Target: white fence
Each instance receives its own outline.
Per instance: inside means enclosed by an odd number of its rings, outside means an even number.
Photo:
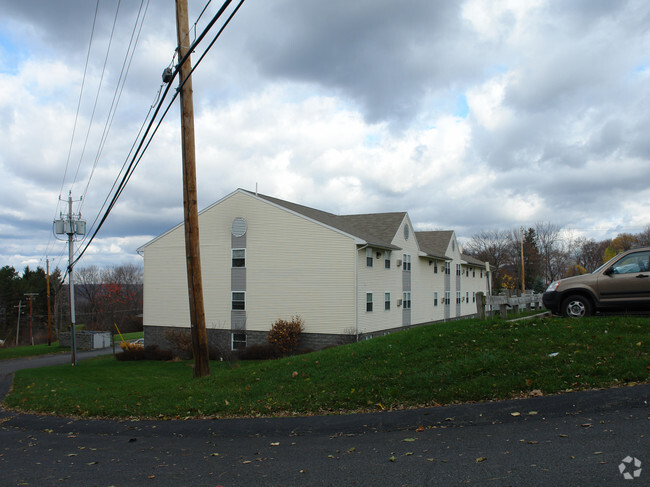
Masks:
[[[519,296],[487,296],[479,292],[477,295],[477,314],[479,318],[484,319],[488,316],[493,316],[498,313],[502,318],[506,318],[509,308],[517,314],[523,309],[528,311],[535,310],[539,310],[543,309],[542,298],[542,294],[526,294]]]

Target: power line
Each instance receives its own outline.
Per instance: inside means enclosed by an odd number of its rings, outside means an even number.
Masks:
[[[143,136],[111,200],[97,226],[81,251],[75,260],[72,264],[76,263],[84,254],[94,239],[110,213],[125,188],[133,173],[153,139],[157,131],[183,86],[211,48],[242,5],[245,0],[241,0],[237,6],[217,33],[211,42],[185,79],[181,81],[175,93],[150,136],[148,134],[155,120],[170,89],[171,85],[179,70],[179,68],[196,48],[232,2],[232,0],[226,0],[221,7],[202,32],[200,36],[194,41],[188,50],[188,53],[179,62],[177,67],[172,73],[172,77],[169,81]],[[148,141],[144,144],[146,137],[149,137]]]
[[[112,44],[120,7],[122,0],[118,0],[115,15],[107,49],[100,79],[90,119],[78,165],[71,185],[71,189],[75,184],[83,158],[91,130],[102,87],[107,64]]]
[[[150,0],[148,0],[143,14],[144,0],[142,0],[140,6],[133,28],[129,44],[125,56],[120,74],[113,97],[111,105],[94,162],[89,178],[79,204],[78,211],[80,213],[95,170],[100,158],[113,122],[126,81],[144,23]],[[138,23],[140,20],[140,27],[138,30]],[[136,38],[136,30],[138,31]]]

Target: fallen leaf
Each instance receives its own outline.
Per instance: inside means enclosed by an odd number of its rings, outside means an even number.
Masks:
[[[405,438],[401,441],[406,442],[412,442],[416,441],[416,438]]]
[[[477,458],[476,458],[475,462],[478,463],[486,461],[488,459],[485,457],[479,457]]]
[[[269,444],[272,446],[278,446],[281,444],[278,442],[273,442]]]
[[[528,414],[532,416],[532,415],[536,415],[539,413],[536,411],[529,411],[529,413]]]
[[[395,462],[395,457],[394,455],[390,457],[389,460],[389,461],[394,462]]]
[[[511,415],[512,416],[516,417],[521,415],[521,413],[519,412],[512,412]]]
[[[425,430],[424,426],[420,425],[415,431],[417,432],[421,432],[425,431]]]

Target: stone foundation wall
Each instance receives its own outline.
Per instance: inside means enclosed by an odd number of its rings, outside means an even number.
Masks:
[[[268,344],[267,339],[267,332],[257,331],[243,331],[220,329],[211,329],[207,328],[206,332],[209,347],[213,347],[224,352],[232,350],[232,333],[245,333],[247,346]],[[356,341],[355,337],[351,335],[321,334],[310,333],[303,333],[300,338],[298,349],[317,350],[332,346],[336,346]],[[189,328],[152,326],[144,326],[144,342],[146,346],[153,345],[157,345],[162,349],[172,350],[176,353],[180,352],[178,351],[170,339],[170,335],[177,333],[190,333]]]

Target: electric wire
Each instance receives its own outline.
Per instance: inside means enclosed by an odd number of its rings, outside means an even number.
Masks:
[[[107,118],[91,172],[81,198],[78,209],[80,214],[95,171],[102,153],[118,108],[131,65],[137,46],[149,5],[150,0],[147,0],[146,6],[143,14],[143,8],[145,0],[141,0],[140,6],[133,28],[121,70]],[[138,22],[140,22],[140,26],[138,30]]]
[[[203,53],[186,78],[180,82],[178,87],[167,107],[163,113],[151,135],[149,133],[175,78],[179,71],[180,66],[188,59],[197,46],[205,37],[209,31],[223,14],[233,0],[226,0],[202,32],[192,44],[184,57],[180,59],[171,79],[167,85],[152,117],[126,171],[101,219],[82,249],[78,251],[78,255],[70,265],[73,266],[84,254],[98,233],[125,188],[133,173],[146,151],[180,91],[195,70],[244,2],[241,0]],[[145,145],[145,138],[149,138]]]
[[[121,0],[118,1],[112,28],[107,48],[99,84],[92,111],[84,143],[75,174],[75,175],[71,184],[71,190],[74,187],[85,152],[92,126],[101,91],[102,86],[106,70],[108,60],[111,49],[121,3]]]
[[[170,88],[165,89],[165,93],[161,100],[160,96],[164,83],[160,87],[157,93],[156,98],[151,106],[147,115],[144,120],[132,145],[118,174],[109,191],[98,213],[88,231],[81,244],[83,245],[87,237],[92,231],[115,187],[127,163],[144,127],[153,107],[157,102],[161,105]],[[178,50],[176,49],[169,64],[169,68],[171,68],[178,54]],[[196,25],[212,0],[209,0],[208,2],[202,11],[194,25]],[[217,19],[220,16],[230,2],[229,0],[217,15]],[[201,38],[205,35],[206,31],[214,24],[214,18],[213,21],[205,30]],[[193,47],[198,43],[194,42]],[[147,130],[148,131],[151,125],[151,122]],[[167,85],[171,87],[171,82]],[[191,48],[188,52],[192,52]],[[155,113],[153,119],[156,116]],[[141,144],[138,149],[139,151]],[[146,137],[146,132],[144,137]]]
[[[57,219],[56,218],[63,190],[65,183],[75,137],[76,129],[79,116],[81,103],[82,101],[86,78],[90,57],[99,7],[99,0],[97,0],[92,24],[89,42],[80,91],[73,127],[66,163],[59,193],[59,197],[55,209],[53,220]],[[50,244],[52,240],[52,234],[50,234],[46,248],[46,256],[49,252]]]

